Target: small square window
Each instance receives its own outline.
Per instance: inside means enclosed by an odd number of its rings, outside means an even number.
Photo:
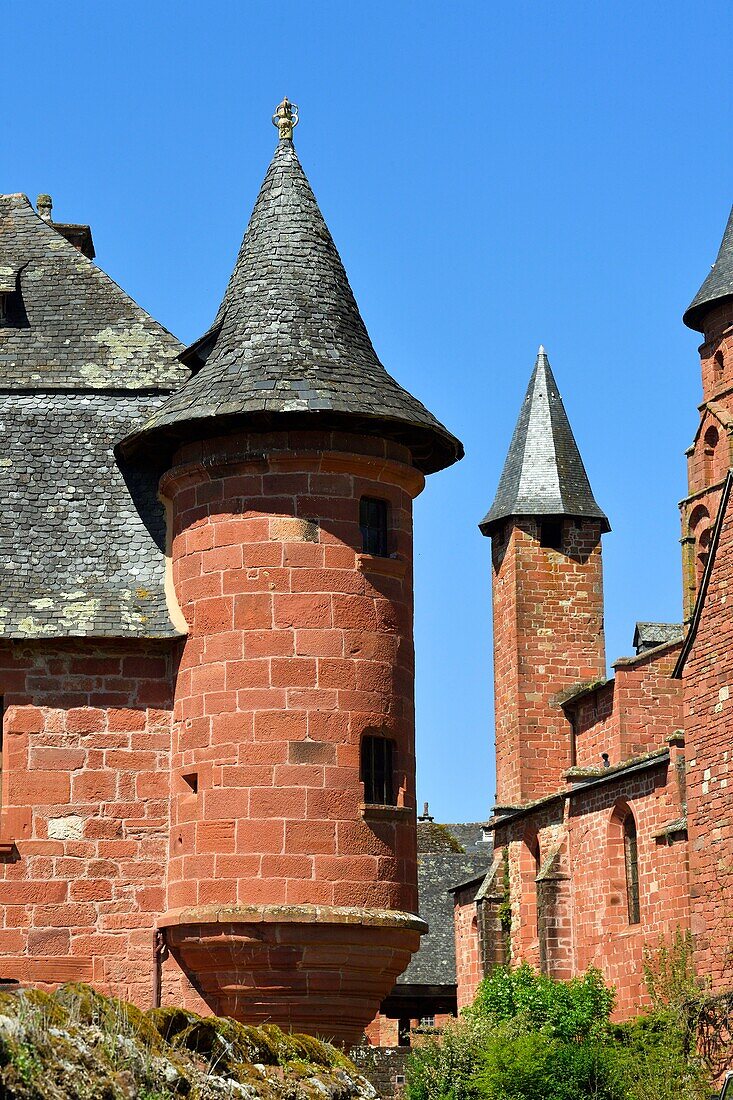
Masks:
[[[361,751],[361,778],[364,785],[364,803],[375,805],[395,805],[393,774],[393,742],[386,738],[367,735],[362,738]]]
[[[540,545],[544,548],[549,548],[561,552],[563,548],[563,523],[562,519],[554,518],[543,519],[540,524]]]
[[[388,544],[388,503],[384,500],[367,497],[362,497],[360,501],[359,520],[362,538],[362,548],[364,553],[376,556],[389,557]]]

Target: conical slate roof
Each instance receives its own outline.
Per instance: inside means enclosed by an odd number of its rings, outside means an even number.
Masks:
[[[608,520],[596,502],[553,375],[544,348],[540,347],[534,368],[514,432],[495,499],[491,508],[479,526],[484,535],[490,535],[496,523],[512,516],[566,515],[601,519],[603,530],[610,530]]]
[[[144,446],[166,447],[180,441],[244,427],[255,430],[277,427],[332,427],[360,431],[398,440],[410,446],[415,464],[426,473],[443,468],[463,457],[462,444],[416,399],[399,386],[380,363],[359,312],[342,263],[291,141],[281,139],[263,182],[226,292],[212,328],[181,356],[195,374],[141,429],[121,444],[126,453]]]
[[[732,208],[715,263],[692,302],[683,316],[683,322],[690,328],[702,332],[701,322],[706,311],[719,302],[733,296],[733,210]]]

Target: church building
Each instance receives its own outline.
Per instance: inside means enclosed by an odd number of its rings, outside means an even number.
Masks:
[[[540,348],[494,500],[479,529],[490,540],[493,602],[497,794],[490,825],[495,860],[487,876],[454,891],[456,924],[471,945],[459,957],[459,1005],[469,1003],[479,980],[498,962],[525,960],[555,978],[569,978],[595,965],[617,989],[619,1015],[633,1015],[644,1002],[643,956],[679,932],[692,932],[697,975],[715,991],[733,989],[733,610],[728,601],[733,574],[733,505],[731,501],[731,437],[733,433],[733,213],[714,266],[682,319],[701,334],[702,398],[696,435],[688,451],[688,493],[681,504],[683,572],[682,623],[636,623],[633,655],[614,661],[612,678],[606,676],[601,539],[611,525],[594,497],[545,350]]]

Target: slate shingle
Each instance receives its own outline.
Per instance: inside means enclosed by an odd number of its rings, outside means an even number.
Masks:
[[[607,519],[596,502],[544,348],[540,348],[512,439],[493,504],[479,526],[484,534],[489,535],[496,524],[512,516],[569,516],[601,519],[603,531],[611,529]]]
[[[156,496],[158,470],[117,463],[113,444],[143,417],[150,415],[188,372],[177,359],[182,346],[50,224],[40,218],[24,195],[0,196],[0,270],[14,273],[9,323],[0,327],[0,494],[4,503],[0,531],[0,637],[128,636],[169,637],[177,634],[169,620],[164,593],[164,515]]]
[[[281,140],[265,177],[226,292],[212,328],[182,356],[195,375],[145,424],[122,444],[124,454],[144,450],[170,451],[177,441],[240,427],[245,417],[247,429],[312,426],[344,428],[396,439],[411,447],[415,464],[427,473],[448,466],[464,455],[460,442],[390,376],[379,361],[361,317],[340,258],[291,141]]]
[[[683,322],[692,329],[703,332],[702,320],[706,312],[715,304],[733,296],[733,210],[732,208],[715,263],[692,302],[683,315]]]

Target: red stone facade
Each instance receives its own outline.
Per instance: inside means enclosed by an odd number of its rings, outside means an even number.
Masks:
[[[147,1006],[154,995],[153,933],[163,931],[169,955],[162,975],[163,997],[257,1021],[266,1019],[355,1042],[417,947],[423,924],[417,919],[412,619],[412,499],[425,483],[403,447],[370,437],[286,432],[192,444],[182,449],[161,485],[171,510],[173,591],[189,632],[181,643],[7,642],[0,653],[0,681],[4,700],[1,977],[33,982],[88,981]],[[365,804],[359,750],[364,734],[392,741],[394,805]],[[364,495],[388,502],[389,556],[363,554],[358,502]]]
[[[618,990],[617,1014],[632,1016],[647,999],[642,970],[643,953],[680,930],[692,929],[699,980],[714,991],[733,989],[733,766],[729,709],[733,704],[733,511],[730,474],[733,391],[733,305],[715,302],[704,315],[705,339],[701,347],[703,394],[698,432],[688,454],[689,495],[681,505],[685,628],[682,638],[616,661],[612,680],[603,679],[600,543],[578,559],[541,545],[541,519],[511,518],[492,533],[496,708],[497,808],[493,822],[496,864],[488,882],[490,895],[511,910],[511,932],[487,935],[480,922],[481,905],[456,897],[456,932],[465,964],[459,968],[459,1003],[469,1000],[476,983],[474,960],[478,953],[482,975],[492,969],[500,939],[514,962],[523,959],[557,978],[568,978],[595,965]]]
[[[525,519],[504,524],[492,537],[497,777],[497,801],[500,806],[518,804],[554,791],[571,762],[571,726],[557,702],[558,694],[576,684],[604,676],[605,664],[600,524],[596,521],[565,521],[563,533],[565,553],[540,545],[540,520]]]

